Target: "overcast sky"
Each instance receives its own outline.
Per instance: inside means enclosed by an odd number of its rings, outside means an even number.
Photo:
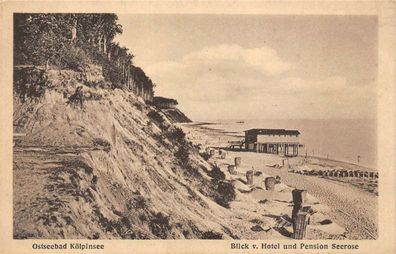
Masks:
[[[124,30],[123,34],[115,39],[121,44],[129,48],[135,56],[134,61],[136,65],[141,66],[157,85],[156,95],[176,98],[179,102],[179,108],[195,121],[234,119],[285,119],[308,118],[312,119],[325,118],[375,118],[376,107],[377,21],[374,16],[281,16],[259,15],[182,15],[120,14],[119,18]]]

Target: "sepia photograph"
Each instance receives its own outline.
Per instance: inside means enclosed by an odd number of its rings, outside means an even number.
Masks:
[[[381,146],[394,136],[384,137],[387,132],[379,121],[384,121],[381,105],[386,98],[383,91],[381,62],[384,57],[380,35],[384,22],[376,13],[350,14],[311,14],[181,12],[148,12],[126,9],[79,11],[65,11],[14,11],[9,13],[12,63],[9,108],[12,115],[12,141],[10,169],[10,240],[29,244],[27,250],[111,250],[103,240],[121,240],[129,246],[165,240],[181,240],[176,244],[200,243],[192,240],[227,240],[225,251],[242,250],[331,250],[355,252],[365,244],[375,243],[382,237],[383,197],[394,196],[394,189],[380,186],[395,177],[384,161],[382,148],[392,153],[392,143]],[[392,209],[389,222],[394,222]],[[390,124],[394,124],[393,118],[387,118]]]
[[[376,166],[376,126],[377,20],[375,16],[282,16],[260,15],[166,15],[15,13],[14,18],[14,238],[146,239],[377,239],[377,203],[379,175]]]

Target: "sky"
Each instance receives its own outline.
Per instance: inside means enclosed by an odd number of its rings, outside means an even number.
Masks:
[[[178,99],[180,109],[195,121],[267,119],[376,119],[377,35],[377,20],[375,16],[308,16],[286,15],[223,15],[171,14],[119,14],[119,21],[123,28],[123,33],[115,38],[121,45],[128,47],[135,56],[134,63],[142,68],[156,85],[155,95]]]

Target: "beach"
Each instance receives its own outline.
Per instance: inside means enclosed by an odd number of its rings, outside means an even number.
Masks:
[[[201,123],[198,125],[201,129],[208,128],[217,133],[215,134],[225,140],[240,140],[244,138],[244,131],[253,128],[272,128],[295,129],[301,132],[300,142],[305,146],[300,148],[300,154],[315,157],[325,158],[352,163],[371,168],[376,169],[377,145],[376,141],[377,133],[375,119],[265,119],[261,120],[224,120],[212,121],[206,125]],[[359,154],[359,162],[356,160]]]
[[[226,175],[235,183],[238,190],[244,192],[249,191],[240,186],[241,181],[237,180],[244,177],[246,171],[253,170],[263,174],[255,178],[255,185],[264,188],[263,179],[268,176],[279,176],[284,188],[295,189],[305,189],[316,201],[312,203],[325,207],[321,212],[331,219],[336,227],[346,229],[341,235],[348,239],[377,239],[378,180],[367,177],[348,177],[324,176],[317,173],[326,170],[333,172],[339,170],[364,172],[377,172],[374,168],[341,161],[304,155],[287,159],[279,155],[241,151],[233,151],[228,150],[225,160],[218,156],[211,159],[223,171],[227,173],[227,166],[233,164],[234,157],[241,157],[242,163],[238,171],[238,176]],[[194,144],[219,150],[224,149],[230,145],[229,141],[243,140],[243,133],[225,128],[219,128],[219,124],[203,123],[180,124],[189,139]],[[316,239],[330,238],[328,230],[313,225],[309,227],[311,232],[316,232]],[[249,197],[261,200],[267,198],[268,193],[264,190],[256,190],[249,192]],[[279,208],[279,213],[291,214],[290,206],[273,208],[272,213]],[[279,206],[280,199],[274,198],[268,198]],[[234,201],[231,206],[235,206]]]

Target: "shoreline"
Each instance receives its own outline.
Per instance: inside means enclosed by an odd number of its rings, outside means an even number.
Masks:
[[[240,140],[245,138],[243,132],[226,130],[226,128],[213,128],[212,125],[226,125],[230,123],[212,122],[194,122],[194,121],[190,123],[182,124],[191,127],[197,127],[202,130],[209,131],[211,136],[217,134],[231,139],[228,141],[235,141]],[[348,165],[353,167],[357,167],[370,171],[378,172],[377,166],[372,166],[377,164],[375,163],[360,163],[358,164],[355,162],[340,158],[334,157],[327,158],[327,155],[301,155],[296,156],[301,158],[308,157],[306,158],[322,160],[324,162],[336,163],[340,163]]]
[[[282,167],[282,162],[285,158],[275,154],[259,153],[248,151],[226,150],[227,155],[227,164],[224,160],[217,158],[213,160],[225,173],[227,170],[226,166],[234,164],[228,157],[242,157],[242,173],[253,168],[256,171],[260,171],[264,176],[281,177],[281,183],[290,188],[304,189],[322,205],[329,208],[327,214],[335,224],[340,226],[346,229],[346,238],[351,240],[366,239],[372,239],[377,237],[377,221],[378,211],[377,207],[378,197],[378,179],[366,177],[338,177],[331,175],[327,176],[316,174],[316,173],[324,170],[337,171],[341,170],[368,171],[366,167],[342,161],[310,156],[306,156],[289,157],[288,162]],[[224,147],[231,140],[235,140],[235,138],[231,137],[218,129],[207,128],[207,126],[186,124],[181,126],[184,130],[189,140],[196,145],[206,148]],[[266,195],[265,189],[263,193],[259,191],[257,195]],[[355,218],[360,218],[362,223],[357,223]],[[317,237],[313,239],[328,239]]]
[[[307,158],[316,159],[318,159],[324,161],[338,163],[342,163],[366,169],[367,170],[377,172],[377,168],[375,167],[371,167],[366,165],[358,164],[343,160],[339,159],[333,159],[320,156],[318,156],[308,155]],[[297,157],[305,157],[305,155],[300,155]]]

